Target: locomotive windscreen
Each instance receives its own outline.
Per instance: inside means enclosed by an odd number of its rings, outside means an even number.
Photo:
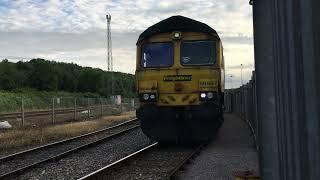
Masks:
[[[181,64],[184,65],[213,65],[216,61],[216,43],[213,41],[185,41],[181,43]]]
[[[143,45],[142,50],[141,65],[146,68],[151,67],[169,67],[173,65],[173,44],[171,43],[150,43],[152,44],[147,44]]]

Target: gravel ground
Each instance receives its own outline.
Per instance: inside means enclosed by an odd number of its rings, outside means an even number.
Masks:
[[[64,152],[75,148],[91,142],[104,138],[121,131],[125,128],[133,127],[139,124],[139,121],[133,121],[126,125],[117,127],[106,131],[103,131],[93,135],[79,139],[77,139],[70,141],[47,147],[24,154],[17,157],[11,160],[1,162],[0,167],[0,175],[2,175],[11,171],[15,169],[20,168],[33,163],[41,161],[59,154]]]
[[[70,155],[56,162],[47,163],[41,166],[42,167],[35,168],[28,172],[26,172],[18,177],[18,179],[76,179],[86,175],[111,163],[150,144],[150,140],[143,134],[140,128],[129,132],[119,137],[109,140],[106,142],[98,145],[78,152]]]
[[[119,180],[132,179],[166,179],[172,170],[174,170],[177,165],[187,157],[191,153],[195,151],[195,147],[181,147],[166,145],[159,145],[154,148],[147,151],[143,152],[137,156],[127,160],[103,173],[103,179],[115,179]]]
[[[259,171],[258,159],[258,155],[256,150],[254,146],[254,142],[252,137],[250,136],[250,132],[245,122],[236,116],[231,114],[224,114],[225,121],[218,134],[215,140],[208,144],[206,148],[202,150],[200,155],[195,158],[190,164],[186,165],[184,171],[178,174],[179,179],[193,180],[196,179],[203,180],[208,179],[223,180],[236,179],[232,176],[233,171],[240,170],[253,170],[257,172]]]

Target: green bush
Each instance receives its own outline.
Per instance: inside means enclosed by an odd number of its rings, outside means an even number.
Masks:
[[[4,90],[17,93],[32,92],[31,88],[39,91],[40,97],[43,90],[45,95],[50,95],[54,92],[58,93],[63,92],[80,93],[84,96],[90,97],[94,96],[98,97],[100,96],[109,97],[111,94],[111,79],[112,75],[111,72],[107,72],[96,68],[83,67],[70,63],[64,63],[51,61],[47,61],[43,59],[32,59],[31,61],[25,62],[20,61],[16,63],[10,62],[7,60],[0,61],[0,90]],[[124,97],[135,97],[134,76],[135,75],[117,72],[113,72],[113,78],[114,90],[113,94],[121,95]]]

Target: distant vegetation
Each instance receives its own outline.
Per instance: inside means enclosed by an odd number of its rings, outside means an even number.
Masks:
[[[111,73],[96,68],[82,67],[75,64],[50,61],[42,59],[33,59],[27,62],[20,61],[16,63],[10,62],[5,59],[0,62],[0,90],[11,91],[15,91],[21,89],[34,89],[38,91],[45,91],[56,92],[61,91],[75,93],[88,93],[97,94],[101,96],[108,97],[111,93]],[[119,94],[125,97],[135,97],[134,86],[134,75],[116,72],[114,74],[114,94]]]

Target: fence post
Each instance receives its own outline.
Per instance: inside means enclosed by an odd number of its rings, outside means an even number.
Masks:
[[[135,107],[135,99],[131,99],[131,107],[134,111]]]
[[[76,120],[77,109],[77,105],[76,98],[74,98],[74,120]]]
[[[55,98],[52,98],[52,122],[54,125],[55,121]]]
[[[25,121],[24,123],[25,119],[25,114],[24,105],[24,101],[22,97],[21,104],[21,116],[22,126],[26,125],[25,124]]]
[[[103,115],[103,103],[102,98],[100,98],[101,110],[101,118]]]
[[[89,120],[90,116],[90,109],[89,98],[87,98],[87,108],[88,112],[87,115],[89,116],[87,116]]]
[[[123,106],[122,99],[121,97],[120,106],[120,114],[121,114],[123,110]]]

